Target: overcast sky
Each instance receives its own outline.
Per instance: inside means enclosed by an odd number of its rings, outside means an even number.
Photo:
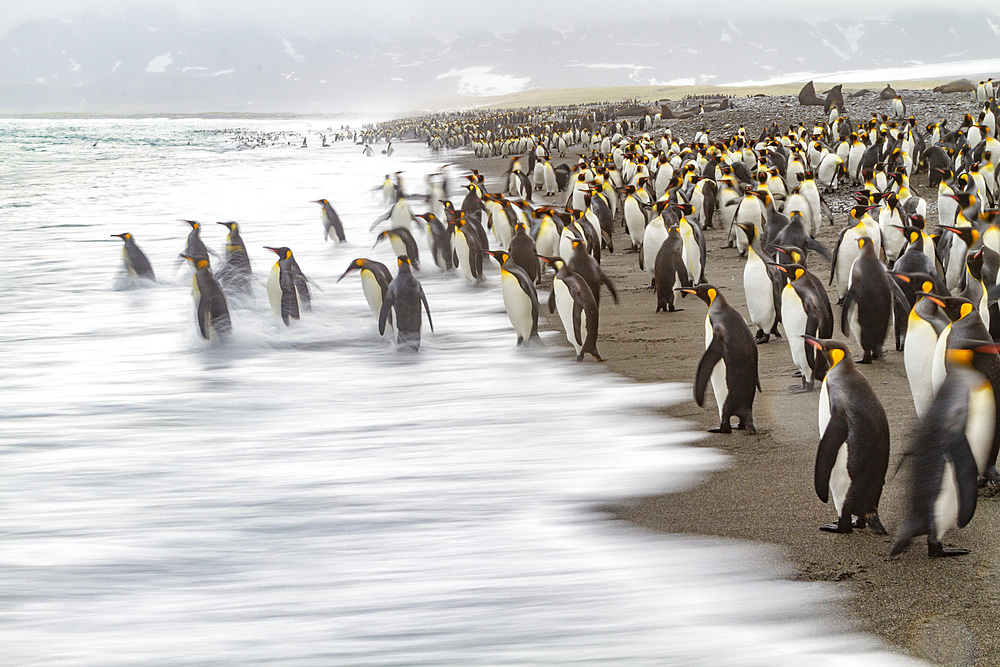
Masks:
[[[797,12],[800,19],[836,17],[877,18],[893,11],[934,10],[952,15],[957,12],[992,12],[1000,16],[1000,3],[943,3],[939,0],[840,0],[833,2],[790,0],[768,0],[764,2],[748,2],[744,0],[712,0],[708,2],[665,2],[629,12],[606,0],[583,0],[483,2],[476,0],[242,0],[43,0],[39,1],[6,2],[0,15],[0,33],[25,21],[36,18],[68,19],[89,12],[113,14],[124,12],[148,12],[151,20],[164,13],[173,12],[192,22],[217,24],[236,21],[264,24],[307,35],[347,22],[362,30],[395,34],[414,39],[430,31],[459,31],[463,28],[510,31],[526,25],[572,28],[601,21],[625,22],[706,12],[715,17],[725,14],[736,17],[750,13],[761,15]],[[637,7],[640,3],[629,3],[626,7]]]

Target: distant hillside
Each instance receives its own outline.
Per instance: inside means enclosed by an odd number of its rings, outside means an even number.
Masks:
[[[427,35],[400,43],[350,31],[350,26],[335,26],[319,41],[235,24],[223,27],[197,26],[166,15],[153,26],[145,20],[94,16],[68,21],[34,21],[18,26],[0,39],[0,113],[55,112],[123,113],[208,111],[329,113],[417,108],[431,100],[458,99],[475,103],[485,96],[510,95],[532,89],[639,86],[669,87],[777,80],[803,82],[819,74],[903,67],[917,79],[925,65],[958,61],[986,61],[1000,71],[1000,18],[984,14],[956,16],[912,12],[888,20],[809,21],[797,18],[728,20],[723,18],[600,24],[581,30],[557,30],[535,25],[515,34]],[[961,75],[975,76],[989,73],[970,71]]]

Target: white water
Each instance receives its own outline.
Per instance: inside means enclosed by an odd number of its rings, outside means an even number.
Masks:
[[[378,335],[356,275],[335,283],[352,258],[365,255],[392,264],[388,243],[372,250],[368,225],[384,210],[369,192],[387,172],[402,168],[416,191],[432,164],[421,146],[398,145],[395,157],[364,158],[354,145],[300,149],[297,144],[245,151],[202,129],[232,125],[306,130],[306,123],[229,121],[32,121],[8,121],[0,132],[4,250],[0,306],[0,662],[7,664],[150,664],[231,663],[342,664],[655,663],[756,664],[896,660],[871,639],[850,633],[831,607],[828,587],[779,580],[784,568],[768,548],[722,541],[650,534],[597,513],[597,504],[678,487],[724,461],[713,451],[682,446],[696,436],[652,410],[690,391],[686,386],[640,385],[618,379],[595,364],[575,364],[555,332],[544,349],[517,351],[493,271],[488,288],[475,289],[428,266],[421,274],[437,332],[425,331],[420,355],[403,357]],[[206,244],[221,251],[225,231],[215,220],[238,220],[261,282],[274,258],[263,245],[288,245],[316,286],[313,311],[287,329],[270,313],[261,283],[254,304],[232,307],[234,335],[227,345],[208,346],[196,335],[187,268],[174,266],[188,229],[181,218],[202,220]],[[160,284],[139,290],[115,291],[122,232],[132,232],[153,263]],[[349,246],[324,245],[316,198],[329,197],[345,221]]]

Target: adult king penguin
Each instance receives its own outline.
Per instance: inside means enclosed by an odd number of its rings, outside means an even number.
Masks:
[[[740,419],[736,430],[745,430],[752,434],[757,433],[753,423],[752,408],[756,391],[760,389],[758,370],[758,354],[755,342],[746,323],[738,311],[731,307],[713,285],[703,284],[691,288],[683,287],[678,290],[683,294],[695,294],[708,305],[708,313],[705,320],[706,348],[697,368],[694,389],[694,398],[699,406],[703,406],[705,390],[710,379],[720,414],[720,427],[708,431],[715,433],[732,433],[731,417],[735,416]]]
[[[992,408],[992,391],[989,381],[973,367],[976,354],[997,355],[997,345],[986,341],[964,341],[959,348],[948,350],[949,371],[917,431],[904,460],[910,467],[907,517],[897,533],[890,555],[895,556],[905,550],[914,536],[927,535],[929,557],[959,556],[970,552],[965,549],[943,547],[942,540],[947,531],[956,526],[963,528],[973,517],[977,502],[977,466],[972,447],[972,439],[984,435],[989,440],[995,427],[995,415]],[[977,400],[978,395],[990,393],[986,400]]]
[[[430,330],[434,331],[428,303],[421,284],[412,273],[409,258],[405,255],[397,258],[398,273],[389,285],[379,313],[379,333],[384,335],[390,311],[394,312],[397,332],[397,345],[399,349],[416,352],[419,348],[421,336],[421,302],[427,314]]]
[[[755,337],[756,344],[768,343],[771,334],[781,337],[777,330],[778,318],[774,293],[774,280],[772,272],[767,263],[770,259],[763,251],[756,225],[738,222],[737,227],[744,232],[748,240],[746,259],[743,278],[746,301],[751,320],[758,328]]]
[[[493,257],[500,264],[502,297],[508,317],[517,335],[517,345],[527,344],[532,339],[537,339],[539,304],[534,282],[523,268],[512,260],[508,253],[502,250],[484,250],[483,252]]]
[[[590,288],[582,277],[570,271],[565,261],[560,257],[539,256],[541,259],[552,266],[556,273],[552,280],[552,288],[548,302],[549,312],[558,311],[567,338],[577,353],[576,361],[582,361],[586,353],[590,353],[599,361],[603,361],[596,347],[599,322],[599,309]]]
[[[801,386],[789,387],[793,393],[812,392],[816,376],[822,379],[825,373],[825,357],[815,355],[813,347],[803,337],[807,335],[826,339],[833,335],[834,323],[832,310],[829,299],[819,280],[799,264],[775,265],[776,269],[786,274],[788,281],[781,293],[782,320],[793,360],[802,377]]]
[[[225,226],[228,231],[226,242],[226,250],[225,259],[222,266],[217,273],[217,278],[224,289],[241,296],[248,296],[252,294],[252,270],[248,254],[243,240],[240,234],[238,222],[219,222],[218,224]]]
[[[355,270],[360,274],[363,292],[370,309],[375,318],[378,318],[389,286],[392,281],[392,276],[388,268],[380,262],[364,258],[356,258],[347,268],[337,281],[338,283]],[[391,315],[388,324],[392,325]]]
[[[579,239],[572,239],[573,252],[567,264],[568,270],[581,276],[590,288],[597,306],[600,307],[600,288],[602,284],[606,285],[612,296],[615,303],[619,303],[618,295],[613,282],[601,267],[600,263],[587,251],[586,243]]]
[[[273,266],[267,282],[267,290],[270,304],[274,313],[281,318],[285,325],[289,325],[290,319],[300,319],[300,308],[310,309],[310,294],[306,279],[288,247],[273,247],[265,246],[265,249],[272,251],[279,257]]]
[[[127,275],[131,277],[137,277],[155,281],[155,275],[148,258],[136,243],[132,234],[128,233],[110,235],[119,238],[124,242],[123,251],[123,265]]]
[[[858,363],[866,364],[883,357],[883,345],[889,323],[893,316],[893,289],[884,267],[875,254],[874,245],[868,237],[861,237],[856,241],[861,251],[854,263],[848,283],[848,290],[844,297],[841,321],[842,332],[846,335],[854,335],[863,351],[863,357]]]
[[[211,340],[226,337],[231,331],[232,327],[226,299],[222,290],[212,273],[207,259],[193,257],[185,254],[181,256],[190,262],[195,271],[192,281],[192,294],[196,307],[196,318],[201,336],[207,340]]]
[[[825,503],[832,496],[839,521],[821,526],[821,530],[839,533],[851,533],[853,528],[863,528],[867,523],[876,534],[887,534],[878,516],[878,506],[888,466],[889,448],[889,429],[886,414],[871,385],[855,366],[848,347],[841,342],[807,336],[806,340],[820,353],[825,355],[829,367],[822,385],[818,408],[820,440],[815,463],[814,484],[819,499]]]
[[[683,247],[684,243],[678,227],[674,225],[667,230],[666,238],[660,246],[655,259],[653,281],[657,297],[657,305],[656,312],[665,311],[673,312],[684,309],[676,308],[674,304],[675,282],[682,287],[691,287],[693,282],[687,272],[683,256]]]
[[[313,202],[321,205],[321,220],[324,230],[324,242],[335,235],[338,244],[346,241],[343,225],[337,213],[327,199],[320,199]]]

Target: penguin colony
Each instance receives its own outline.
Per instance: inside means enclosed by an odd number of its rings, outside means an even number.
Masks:
[[[499,266],[502,299],[519,346],[537,340],[540,309],[556,313],[579,362],[589,355],[597,359],[602,285],[617,303],[616,286],[601,268],[601,255],[615,251],[614,234],[623,229],[627,243],[619,252],[633,253],[654,294],[649,306],[666,314],[677,311],[677,297],[695,296],[706,305],[704,353],[694,372],[694,398],[701,406],[710,383],[721,419],[717,433],[754,432],[753,404],[760,387],[757,346],[781,338],[796,369],[795,393],[819,389],[818,442],[813,479],[818,499],[833,502],[836,520],[820,529],[841,534],[864,528],[885,534],[878,507],[893,450],[906,469],[910,491],[907,516],[900,518],[892,554],[901,553],[915,536],[926,535],[931,557],[967,553],[942,544],[946,531],[972,521],[980,485],[1000,485],[996,464],[1000,432],[1000,357],[994,338],[1000,334],[1000,212],[993,208],[1000,194],[996,165],[1000,158],[995,90],[984,81],[982,100],[951,130],[946,119],[919,124],[895,95],[884,113],[856,124],[836,105],[826,121],[783,130],[773,123],[753,138],[743,126],[728,136],[711,137],[705,129],[686,140],[664,127],[657,113],[620,122],[608,108],[564,109],[561,118],[524,111],[393,121],[364,138],[403,137],[422,141],[434,151],[470,146],[477,157],[500,157],[510,165],[500,183],[489,185],[477,170],[465,177],[462,202],[449,200],[446,173],[432,175],[424,213],[414,214],[400,174],[388,174],[379,189],[390,208],[371,228],[387,225],[374,239],[391,243],[399,262],[396,279],[383,264],[358,257],[340,278],[357,271],[380,333],[394,329],[401,350],[419,347],[422,309],[430,319],[430,308],[414,272],[434,270],[456,273],[473,287],[487,281],[487,266]],[[908,448],[892,442],[885,411],[860,366],[880,362],[889,346],[903,355],[915,408],[922,421]],[[288,248],[270,248],[278,255],[267,287],[272,306],[286,324],[309,305],[308,283]],[[746,260],[743,281],[748,312],[738,312],[708,279],[706,229]],[[836,223],[822,192],[851,189],[855,202],[832,249],[814,238],[824,222]],[[128,273],[153,275],[130,235],[122,235]],[[327,200],[319,200],[325,237],[343,242],[343,228]],[[203,272],[208,260],[190,238],[184,254]],[[816,254],[831,264],[828,276],[817,268]],[[219,294],[196,285],[196,300]],[[936,194],[936,216],[928,213],[927,199]],[[828,296],[826,283],[833,286],[836,304]],[[549,288],[544,307],[538,290]],[[837,327],[849,343],[834,339]]]

